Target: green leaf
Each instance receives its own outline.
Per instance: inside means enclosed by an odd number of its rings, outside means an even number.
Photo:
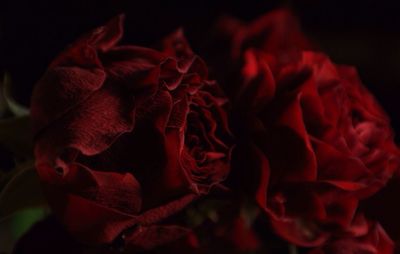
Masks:
[[[50,212],[47,208],[37,207],[39,208],[30,208],[19,211],[8,217],[0,222],[0,253],[13,253],[14,246],[20,237],[28,231],[33,225],[46,217]]]
[[[33,157],[32,154],[32,139],[29,114],[29,110],[15,101],[11,93],[11,80],[8,74],[5,74],[2,81],[0,83],[0,146],[11,152],[14,156],[16,161],[29,159]]]
[[[12,84],[10,76],[8,73],[4,74],[2,85],[2,89],[1,93],[4,100],[4,103],[6,107],[12,114],[12,115],[17,117],[21,116],[25,116],[29,114],[29,109],[20,104],[16,102],[12,95]]]
[[[0,220],[1,220],[15,213],[16,212],[29,207],[43,207],[47,206],[44,198],[37,173],[33,166],[33,162],[30,162],[18,169],[15,169],[14,174],[2,189],[0,193]]]
[[[34,224],[47,216],[49,213],[48,209],[41,207],[33,207],[35,208],[31,208],[25,209],[15,213],[10,219],[11,219],[11,227],[13,239],[18,239]]]

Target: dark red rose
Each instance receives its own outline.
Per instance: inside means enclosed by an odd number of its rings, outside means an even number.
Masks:
[[[260,206],[270,218],[270,222],[276,233],[294,244],[302,246],[319,246],[331,237],[335,237],[353,226],[359,201],[372,195],[384,186],[400,166],[400,153],[393,141],[393,135],[388,118],[376,101],[362,84],[354,68],[333,64],[326,55],[312,50],[288,12],[281,11],[262,18],[246,27],[232,30],[232,24],[220,33],[229,35],[232,52],[230,57],[223,62],[233,64],[225,68],[232,68],[231,76],[222,81],[224,89],[228,90],[234,106],[232,113],[234,120],[232,126],[240,143],[233,155],[233,171],[230,180],[236,189],[254,196]],[[217,73],[223,71],[218,63],[214,67]]]
[[[135,46],[117,46],[122,34],[122,15],[77,41],[54,60],[36,87],[33,95],[31,108],[35,138],[36,167],[53,210],[61,219],[73,236],[87,243],[110,243],[119,237],[123,237],[128,248],[149,248],[177,238],[188,232],[187,228],[175,224],[159,223],[183,208],[194,199],[208,192],[211,187],[219,184],[226,176],[229,170],[230,145],[226,143],[229,137],[226,116],[223,107],[226,101],[216,83],[207,79],[207,68],[204,62],[191,51],[180,31],[164,40],[162,51]]]

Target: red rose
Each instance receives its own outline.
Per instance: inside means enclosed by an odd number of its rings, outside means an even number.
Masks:
[[[376,101],[361,83],[353,67],[335,65],[323,54],[312,51],[288,12],[280,11],[266,16],[246,27],[242,26],[236,29],[223,23],[221,34],[228,34],[231,39],[231,57],[223,62],[232,64],[225,68],[232,68],[231,76],[221,82],[227,91],[232,90],[230,94],[234,107],[233,111],[234,119],[232,127],[240,143],[233,155],[233,169],[231,182],[253,196],[269,217],[275,232],[292,243],[302,246],[319,246],[329,238],[337,235],[353,226],[359,200],[370,196],[383,187],[400,165],[400,153],[393,141],[393,135],[388,118]],[[223,71],[218,63],[215,66],[217,73]]]
[[[229,160],[230,146],[225,142],[229,136],[225,112],[222,107],[226,101],[215,82],[207,80],[207,67],[199,57],[193,54],[180,31],[165,40],[163,51],[135,46],[116,46],[122,35],[122,17],[120,16],[77,41],[53,61],[44,76],[37,84],[33,95],[31,108],[35,138],[36,167],[42,181],[51,206],[73,235],[83,241],[91,243],[110,243],[120,236],[124,236],[127,247],[149,248],[176,238],[187,232],[186,228],[176,225],[158,224],[164,219],[171,216],[224,179],[229,171]]]

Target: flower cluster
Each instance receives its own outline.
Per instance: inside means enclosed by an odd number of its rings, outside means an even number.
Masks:
[[[335,64],[308,39],[302,33],[296,19],[286,10],[276,10],[248,24],[231,18],[223,18],[216,25],[207,43],[209,52],[217,52],[206,57],[210,72],[205,62],[192,51],[181,29],[161,40],[159,49],[118,44],[123,34],[123,16],[118,16],[107,24],[80,38],[56,58],[36,86],[32,99],[31,111],[35,138],[35,164],[47,198],[56,218],[86,253],[147,251],[152,253],[284,253],[294,247],[311,254],[350,253],[394,253],[400,234],[387,233],[378,220],[386,214],[375,210],[376,199],[397,177],[400,166],[400,151],[395,144],[388,117],[360,80],[354,67]]]

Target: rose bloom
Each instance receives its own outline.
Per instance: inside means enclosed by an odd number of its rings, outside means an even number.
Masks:
[[[84,242],[92,244],[105,244],[122,239],[126,248],[138,248],[147,249],[178,238],[188,232],[187,228],[177,224],[169,218],[195,199],[208,193],[213,186],[218,187],[229,171],[230,139],[224,107],[226,100],[215,82],[208,80],[207,68],[204,62],[192,52],[180,31],[164,39],[162,51],[135,46],[117,46],[122,34],[122,16],[119,16],[103,27],[98,28],[73,44],[54,60],[34,89],[31,108],[35,138],[36,167],[52,209],[73,236]]]
[[[366,234],[366,227],[356,227],[355,219],[362,211],[358,212],[359,201],[371,196],[384,186],[399,167],[400,152],[393,141],[393,135],[388,118],[374,98],[362,84],[354,68],[335,64],[324,54],[311,50],[315,47],[302,35],[294,18],[288,11],[278,10],[247,25],[232,19],[223,19],[217,29],[218,41],[224,41],[229,45],[226,59],[213,58],[215,73],[226,73],[230,75],[220,75],[222,85],[229,95],[234,105],[232,127],[240,143],[232,156],[232,171],[230,182],[233,188],[253,197],[269,218],[270,223],[275,232],[288,241],[297,245],[309,247],[322,245],[328,240],[350,232],[351,238]]]

